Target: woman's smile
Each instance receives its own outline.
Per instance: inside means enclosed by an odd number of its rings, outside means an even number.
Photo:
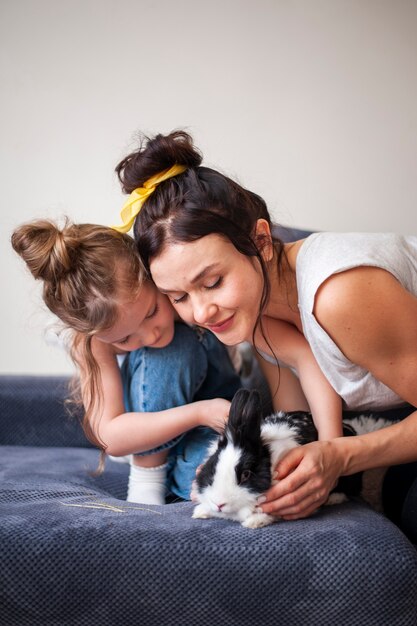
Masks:
[[[230,317],[226,318],[221,321],[216,323],[217,324],[207,324],[207,327],[213,332],[217,334],[218,333],[227,332],[225,331],[229,330],[232,325],[234,320],[235,314],[233,313]]]

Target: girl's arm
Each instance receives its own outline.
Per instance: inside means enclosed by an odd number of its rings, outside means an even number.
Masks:
[[[302,391],[310,410],[321,441],[343,436],[342,423],[342,404],[341,400],[320,369],[307,341],[300,331],[293,325],[283,321],[264,317],[263,324],[264,330],[269,342],[274,350],[276,357],[297,371]],[[290,384],[289,389],[292,400],[300,404],[301,400],[301,394],[296,395],[293,381],[287,379],[290,372],[282,367],[279,375],[286,376],[280,398],[280,408],[282,408],[286,391],[286,381]],[[275,366],[275,384],[272,375],[272,371],[261,365],[269,383],[272,395],[277,385],[278,379]],[[271,354],[271,350],[263,337],[258,336],[256,340],[261,349]],[[305,407],[295,405],[290,408],[286,402],[284,410],[298,410]]]
[[[92,427],[98,437],[106,447],[106,453],[119,456],[136,452],[144,452],[160,445],[197,426],[206,425],[221,432],[227,419],[230,405],[228,401],[219,398],[195,402],[190,404],[152,413],[125,412],[123,401],[123,392],[122,379],[116,356],[117,352],[113,346],[93,339],[92,348],[94,357],[99,367],[101,380],[101,403],[95,399],[94,405],[95,409]],[[89,403],[85,371],[81,368],[81,379],[84,400]]]

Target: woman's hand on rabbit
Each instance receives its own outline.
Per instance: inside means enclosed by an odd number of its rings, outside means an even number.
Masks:
[[[279,517],[286,520],[293,520],[307,517],[314,513],[328,499],[330,491],[334,488],[343,470],[343,460],[337,446],[333,445],[331,441],[322,441],[304,445],[289,451],[277,465],[275,478],[278,482],[269,489],[259,500],[262,511]]]

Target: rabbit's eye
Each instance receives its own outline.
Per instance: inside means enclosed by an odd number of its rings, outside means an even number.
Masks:
[[[241,475],[240,483],[246,482],[250,478],[251,474],[251,471],[249,470],[244,470]]]

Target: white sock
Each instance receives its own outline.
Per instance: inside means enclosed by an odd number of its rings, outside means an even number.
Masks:
[[[147,504],[155,504],[160,505],[165,504],[166,484],[165,486],[166,477],[167,463],[156,467],[146,468],[131,464],[129,477],[127,501],[131,502]]]
[[[120,463],[125,463],[130,464],[132,460],[133,456],[132,454],[128,455],[122,456],[115,457],[117,456],[108,455],[108,458],[112,461]]]

